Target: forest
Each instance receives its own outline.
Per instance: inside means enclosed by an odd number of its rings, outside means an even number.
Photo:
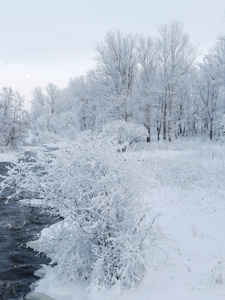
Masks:
[[[219,138],[224,135],[225,91],[225,34],[219,34],[214,45],[204,56],[200,55],[197,47],[191,43],[189,36],[185,32],[181,23],[176,22],[159,26],[157,37],[128,34],[124,33],[117,29],[108,31],[103,41],[99,42],[95,50],[95,65],[84,76],[76,77],[70,80],[66,88],[60,89],[53,83],[48,83],[44,89],[39,87],[35,88],[32,93],[31,109],[29,113],[24,110],[22,104],[24,100],[19,94],[8,87],[3,88],[0,97],[0,119],[1,125],[0,142],[2,146],[14,146],[20,144],[29,129],[40,140],[51,140],[57,137],[66,137],[72,140],[76,138],[79,132],[87,130],[97,133],[101,132],[105,126],[120,127],[122,122],[125,126],[135,124],[144,126],[148,132],[147,141],[170,141],[184,137],[200,136],[210,140]]]

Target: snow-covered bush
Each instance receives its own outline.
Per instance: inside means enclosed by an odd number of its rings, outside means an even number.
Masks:
[[[212,285],[216,286],[221,286],[225,284],[225,268],[224,261],[222,260],[217,262],[217,265],[212,267],[210,272],[209,272],[202,274],[200,282],[202,283],[200,284],[207,286]]]
[[[118,153],[112,143],[108,143],[101,138],[93,137],[85,133],[76,143],[73,147],[63,152],[55,158],[40,156],[33,162],[27,162],[21,161],[8,171],[9,176],[3,182],[3,187],[19,185],[14,195],[19,197],[22,192],[25,196],[43,198],[43,204],[48,206],[52,212],[59,213],[64,219],[48,233],[46,237],[41,238],[41,251],[45,252],[51,259],[58,276],[59,283],[69,281],[85,280],[92,286],[104,286],[109,288],[118,283],[123,288],[130,288],[141,281],[145,273],[145,253],[150,249],[155,238],[154,219],[150,217],[149,210],[142,201],[141,194],[143,187],[143,180],[138,169],[138,162],[133,162],[124,158],[122,153]]]
[[[218,266],[211,270],[211,282],[215,285],[224,285],[225,283],[225,269],[224,264],[222,264]]]
[[[146,128],[142,124],[128,123],[124,121],[115,121],[113,122],[105,125],[102,129],[101,137],[110,138],[113,143],[121,145],[121,149],[126,150],[128,146],[138,142],[144,142],[148,136],[148,133]]]

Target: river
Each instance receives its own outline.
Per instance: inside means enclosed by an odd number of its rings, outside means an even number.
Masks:
[[[57,221],[47,213],[43,213],[39,208],[29,207],[21,205],[15,200],[10,200],[7,204],[6,201],[10,191],[9,189],[0,199],[0,300],[16,300],[25,299],[25,295],[29,293],[31,284],[38,279],[34,274],[34,271],[40,268],[42,264],[48,264],[49,260],[43,255],[37,255],[37,253],[31,249],[26,247],[26,242],[36,239],[42,229]],[[8,162],[0,162],[0,174],[4,176],[7,172],[7,165],[11,164]],[[33,154],[28,152],[25,154]]]

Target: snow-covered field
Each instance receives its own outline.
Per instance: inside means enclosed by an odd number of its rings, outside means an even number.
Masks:
[[[97,289],[90,291],[84,285],[69,283],[63,286],[56,286],[55,281],[54,268],[44,267],[47,273],[37,284],[35,291],[28,299],[48,299],[40,294],[44,294],[55,300],[137,300],[214,300],[225,299],[225,183],[225,145],[220,143],[181,142],[172,144],[156,143],[151,144],[145,150],[126,153],[126,159],[137,159],[142,166],[143,171],[149,179],[149,185],[145,197],[151,205],[154,212],[159,213],[158,222],[162,228],[164,235],[159,248],[150,253],[148,260],[148,271],[143,281],[138,288],[123,293],[116,287],[110,291]]]

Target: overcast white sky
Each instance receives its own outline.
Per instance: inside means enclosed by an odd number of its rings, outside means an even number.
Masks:
[[[35,86],[45,87],[49,82],[53,82],[61,88],[65,87],[70,78],[84,74],[94,63],[95,48],[98,41],[103,40],[107,29],[118,28],[125,32],[139,33],[152,35],[156,35],[158,26],[174,20],[180,21],[184,25],[184,29],[190,36],[192,42],[199,45],[201,51],[205,52],[214,45],[215,39],[220,32],[225,31],[225,0],[0,0],[0,89],[4,86],[10,86],[28,99],[31,98],[31,92]]]

